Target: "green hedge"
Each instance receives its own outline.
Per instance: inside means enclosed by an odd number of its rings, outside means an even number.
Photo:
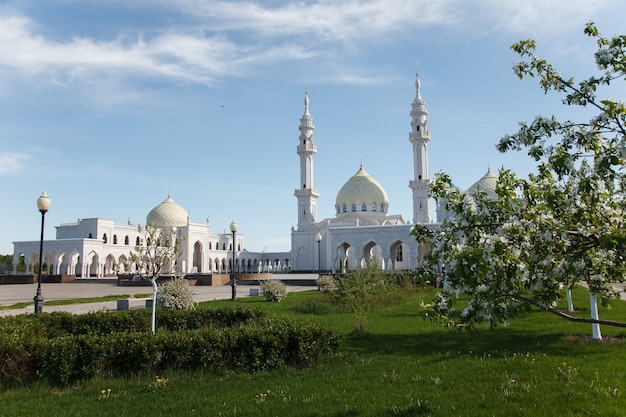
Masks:
[[[80,315],[54,313],[0,318],[0,380],[3,384],[26,383],[41,379],[56,385],[68,385],[97,376],[121,376],[149,372],[160,373],[165,369],[206,369],[219,374],[229,370],[250,372],[275,369],[284,366],[306,366],[325,356],[335,352],[340,348],[341,337],[329,327],[320,323],[281,317],[268,317],[263,311],[246,308],[235,307],[219,309],[178,310],[160,310],[158,316],[158,330],[156,336],[150,333],[150,311],[103,312]]]

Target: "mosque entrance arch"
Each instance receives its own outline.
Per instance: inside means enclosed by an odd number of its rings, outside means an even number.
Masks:
[[[385,269],[385,261],[382,257],[382,250],[380,246],[374,241],[370,241],[364,246],[363,251],[363,255],[360,261],[360,267],[364,268],[371,264],[377,265],[380,269]]]
[[[427,255],[434,249],[434,244],[431,242],[426,242],[428,243],[421,244],[418,246],[417,265],[421,267],[423,263],[426,256]]]
[[[195,272],[199,272],[197,273],[203,272],[202,267],[202,246],[201,242],[197,241],[194,245],[193,256],[193,260],[192,271]]]
[[[354,259],[354,250],[350,244],[346,242],[344,242],[337,247],[336,262],[338,272],[343,273],[350,269],[354,269],[356,266],[356,259]]]
[[[66,258],[65,253],[61,252],[60,251],[57,255],[55,269],[55,274],[63,274],[67,267],[66,264]]]
[[[88,254],[87,259],[87,265],[86,269],[87,271],[86,278],[93,277],[100,277],[100,271],[99,256],[94,250]]]
[[[124,254],[120,256],[118,260],[118,274],[121,273],[127,273],[131,272],[127,269],[128,260],[126,256]]]
[[[411,262],[409,254],[410,249],[409,249],[408,245],[400,241],[396,241],[390,246],[390,250],[389,252],[390,256],[388,265],[395,270],[406,270],[411,269]]]
[[[111,254],[109,254],[106,258],[104,266],[104,270],[103,272],[104,276],[110,275],[114,275],[116,272],[116,264],[115,257]]]
[[[73,275],[84,277],[80,268],[80,254],[75,250],[70,254],[67,273]]]

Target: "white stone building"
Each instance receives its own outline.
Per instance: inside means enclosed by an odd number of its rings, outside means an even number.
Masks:
[[[125,272],[124,263],[136,245],[145,243],[137,225],[128,224],[124,225],[115,224],[113,220],[101,218],[88,218],[72,223],[56,226],[56,239],[45,241],[43,247],[43,265],[50,266],[49,273],[55,275],[74,275],[82,277],[97,277],[112,276]],[[157,206],[147,215],[146,224],[151,224],[175,233],[180,243],[181,253],[177,261],[181,271],[188,274],[197,273],[230,273],[232,269],[233,247],[233,234],[212,234],[210,222],[192,222],[187,212],[168,195],[167,199]],[[289,252],[276,253],[250,252],[244,249],[244,235],[235,233],[235,271],[239,273],[250,273],[274,271],[286,271],[289,267]],[[39,257],[39,241],[14,242],[14,271],[22,256],[28,272],[32,272]]]
[[[298,222],[291,232],[291,263],[294,270],[323,271],[339,272],[365,265],[369,260],[376,260],[384,270],[409,270],[417,268],[421,263],[425,254],[431,249],[430,244],[420,245],[410,234],[414,224],[419,223],[435,227],[439,224],[433,220],[428,188],[429,184],[428,161],[428,144],[431,140],[428,128],[428,112],[421,96],[419,77],[416,73],[416,95],[411,108],[411,130],[408,138],[412,146],[414,175],[408,185],[412,192],[413,218],[410,223],[400,215],[389,214],[390,201],[383,187],[361,167],[343,186],[337,194],[335,205],[335,217],[321,220],[316,220],[317,200],[320,194],[314,187],[314,157],[318,151],[315,141],[313,121],[309,113],[309,97],[305,95],[304,105],[305,109],[299,126],[300,134],[297,152],[300,157],[300,188],[294,191],[298,202]],[[467,191],[483,190],[493,195],[497,178],[489,170],[486,175]],[[443,204],[439,204],[437,209],[438,223],[450,216]]]

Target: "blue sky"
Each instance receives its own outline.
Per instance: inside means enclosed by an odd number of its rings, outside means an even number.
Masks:
[[[337,191],[358,169],[360,164],[385,187],[390,199],[390,212],[411,219],[412,154],[408,139],[416,63],[429,115],[431,138],[429,172],[447,171],[459,187],[467,188],[490,168],[505,166],[524,176],[534,165],[523,153],[499,154],[494,146],[502,135],[515,132],[519,121],[552,114],[568,118],[587,117],[584,111],[563,108],[557,95],[544,95],[534,79],[519,80],[510,69],[518,57],[508,48],[518,40],[532,38],[538,42],[538,53],[566,74],[579,78],[597,72],[593,59],[595,42],[582,33],[586,21],[594,20],[605,37],[625,33],[626,10],[621,0],[447,0],[245,1],[160,0],[6,0],[0,3],[0,179],[5,196],[0,204],[0,254],[13,253],[12,241],[39,240],[40,217],[35,200],[45,190],[53,201],[46,218],[46,238],[54,238],[56,225],[92,217],[106,217],[121,223],[143,223],[148,212],[170,194],[198,222],[210,217],[213,232],[225,232],[235,218],[250,250],[289,251],[290,228],[297,223],[297,202],[292,192],[299,186],[298,129],[305,89],[309,91],[311,113],[316,129],[315,187],[319,190],[318,219],[333,216]],[[624,99],[626,86],[616,84],[607,95]]]

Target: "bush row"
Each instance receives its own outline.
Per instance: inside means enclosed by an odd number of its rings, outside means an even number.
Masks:
[[[0,318],[0,334],[10,335],[17,337],[31,336],[46,338],[85,334],[94,335],[106,335],[116,333],[150,332],[151,326],[151,309],[146,309],[123,311],[112,313],[97,312],[77,315],[64,312],[57,312],[33,315],[23,315]],[[157,316],[157,328],[171,331],[201,329],[208,327],[224,328],[244,323],[252,323],[266,316],[264,311],[253,309],[243,306],[233,306],[228,308],[212,309],[199,309],[191,311],[184,311],[169,309],[159,309]]]
[[[201,326],[193,329],[183,325],[167,330],[160,329],[155,336],[146,331],[138,332],[87,333],[67,334],[49,338],[23,334],[19,337],[0,333],[0,377],[3,384],[27,383],[42,379],[56,385],[65,386],[97,376],[125,376],[148,372],[160,374],[167,369],[204,369],[220,374],[229,370],[251,372],[271,370],[284,366],[307,366],[322,358],[338,351],[341,343],[341,336],[328,326],[316,322],[280,317],[262,317],[254,320],[228,327]],[[115,319],[116,313],[97,313]],[[186,311],[191,317],[197,311]]]

